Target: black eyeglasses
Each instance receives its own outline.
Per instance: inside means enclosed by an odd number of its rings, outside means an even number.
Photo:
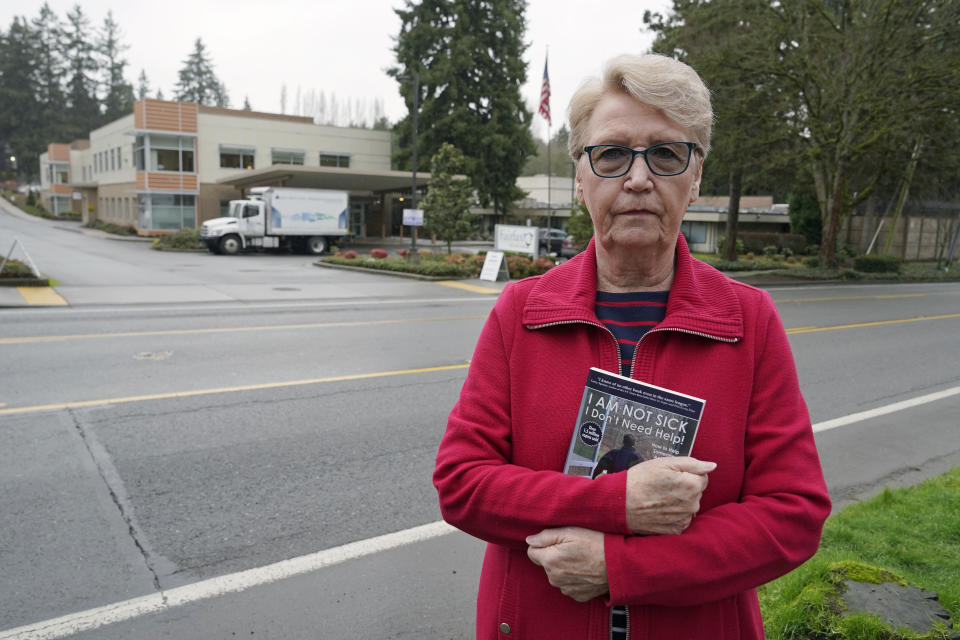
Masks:
[[[659,176],[672,176],[684,173],[689,165],[692,153],[698,146],[695,142],[667,142],[653,145],[643,150],[636,150],[620,145],[598,145],[586,146],[583,150],[588,156],[591,168],[598,177],[609,178],[617,178],[629,173],[636,155],[642,155],[651,174]]]

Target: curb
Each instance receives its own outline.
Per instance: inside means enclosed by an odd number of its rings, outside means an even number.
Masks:
[[[45,278],[0,278],[0,287],[19,287],[23,286],[32,287],[49,287],[50,285],[49,279]]]
[[[431,276],[420,274],[382,269],[377,269],[329,263],[317,261],[312,264],[318,267],[343,270],[373,274],[380,274],[419,280],[426,281],[440,281],[459,280],[470,279],[468,278],[451,276]]]

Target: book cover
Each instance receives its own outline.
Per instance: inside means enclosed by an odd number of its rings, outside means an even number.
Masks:
[[[622,471],[637,463],[657,457],[690,455],[705,403],[705,400],[629,378],[596,368],[590,368],[564,469],[565,474],[594,478],[602,474]]]

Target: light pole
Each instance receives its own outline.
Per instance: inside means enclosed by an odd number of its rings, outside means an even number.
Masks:
[[[419,92],[419,73],[415,70],[412,75],[413,85],[412,135],[412,177],[411,200],[413,209],[417,209],[417,182],[418,148],[417,140],[418,130]],[[417,227],[412,225],[411,240],[411,248],[407,257],[407,261],[412,264],[416,265],[420,263],[420,256],[416,245],[417,237]]]

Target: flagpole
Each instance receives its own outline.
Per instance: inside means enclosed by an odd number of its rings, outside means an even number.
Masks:
[[[547,226],[548,232],[547,237],[547,247],[548,251],[550,247],[549,229],[551,229],[552,219],[551,163],[551,124],[552,122],[549,105],[550,91],[548,71],[548,57],[549,49],[547,46],[544,68],[538,112],[547,122],[547,185],[548,197]]]
[[[551,186],[552,178],[551,155],[551,142],[552,138],[551,133],[551,118],[547,118],[547,182],[548,190],[547,241],[547,250],[549,253],[550,245],[550,231],[552,228],[552,191]],[[547,45],[545,59],[545,77],[547,77],[547,66],[549,51],[549,47]]]

